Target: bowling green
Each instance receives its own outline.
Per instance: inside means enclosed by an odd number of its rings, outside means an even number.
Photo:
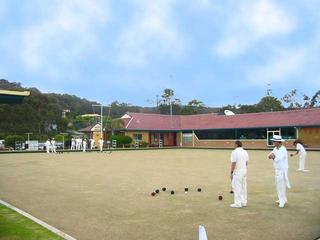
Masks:
[[[288,205],[282,209],[278,208],[275,202],[276,194],[272,161],[266,158],[268,151],[260,150],[249,150],[250,160],[248,167],[248,207],[241,209],[233,209],[228,206],[234,201],[230,192],[230,150],[194,149],[163,149],[161,150],[147,150],[115,151],[111,153],[81,152],[58,154],[35,153],[11,154],[0,154],[0,199],[13,205],[78,239],[139,240],[144,239],[183,240],[193,240],[198,238],[198,225],[204,225],[209,239],[240,240],[253,240],[314,239],[320,236],[320,153],[309,151],[306,162],[306,168],[312,170],[306,173],[296,172],[298,165],[298,157],[289,158],[289,176],[292,187],[288,192]],[[161,192],[152,198],[151,192],[159,188]],[[189,187],[189,192],[185,194],[184,187]],[[219,195],[223,195],[223,201],[218,200]],[[169,190],[174,190],[175,194],[171,195]],[[165,193],[160,189],[167,187]],[[203,188],[200,193],[197,188]]]

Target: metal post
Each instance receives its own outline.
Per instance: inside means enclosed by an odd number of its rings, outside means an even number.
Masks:
[[[194,148],[194,131],[192,131],[192,144]]]
[[[33,133],[31,132],[28,132],[24,134],[27,134],[28,138],[28,149],[29,149],[30,135],[31,134]]]
[[[65,148],[65,135],[68,135],[68,133],[63,132],[59,133],[63,136],[63,151]]]
[[[102,139],[104,139],[103,136],[103,107],[101,104],[101,116],[100,114],[101,118],[101,124],[100,135]]]
[[[93,104],[92,106],[100,106],[100,118],[101,116],[100,123],[101,124],[100,127],[101,127],[100,132],[100,136],[103,140],[103,107],[108,107],[108,105],[104,105],[100,104],[100,105]]]
[[[172,125],[172,111],[173,113],[172,108],[172,102],[170,97],[169,101],[170,107],[170,128],[174,127]]]

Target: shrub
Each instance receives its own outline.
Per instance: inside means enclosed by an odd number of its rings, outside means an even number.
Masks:
[[[59,135],[55,135],[54,138],[57,142],[63,142],[63,135],[57,134]]]
[[[111,136],[110,137],[110,142],[112,142],[112,140],[116,140],[117,141],[117,145],[122,145],[124,147],[126,145],[127,145],[131,144],[132,140],[133,139],[129,136],[117,135],[113,135]]]
[[[139,146],[142,147],[148,147],[148,143],[143,141],[139,143]]]
[[[8,135],[5,139],[5,143],[7,147],[10,147],[15,148],[15,143],[19,141],[25,141],[25,140],[24,136],[16,135]]]

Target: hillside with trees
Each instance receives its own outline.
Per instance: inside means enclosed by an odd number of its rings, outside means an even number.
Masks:
[[[4,79],[0,79],[0,89],[10,90],[31,91],[30,96],[25,98],[22,104],[16,104],[12,105],[6,104],[0,104],[0,138],[9,134],[18,134],[22,135],[27,132],[31,132],[35,135],[40,135],[44,134],[45,136],[58,134],[62,132],[71,132],[95,123],[98,120],[80,116],[84,114],[93,113],[100,114],[100,108],[91,106],[99,103],[67,94],[43,93],[35,88],[23,88],[20,83],[10,82]],[[141,107],[115,101],[110,104],[109,108],[104,108],[105,126],[119,125],[112,119],[116,119],[128,112],[150,113],[184,115],[210,113],[218,113],[223,114],[224,110],[228,109],[238,114],[243,113],[248,113],[272,111],[278,111],[301,108],[316,107],[320,107],[320,91],[318,91],[311,97],[301,94],[297,90],[293,90],[282,98],[278,99],[269,92],[256,104],[250,105],[229,105],[218,108],[208,107],[202,101],[195,99],[191,100],[185,106],[181,103],[180,99],[175,97],[173,90],[168,88],[163,91],[160,99],[158,99],[155,107]]]
[[[83,99],[76,96],[66,94],[42,93],[37,88],[23,88],[20,83],[11,83],[6,80],[2,79],[0,81],[0,89],[13,90],[21,90],[30,91],[30,96],[24,99],[23,103],[11,105],[7,104],[0,104],[0,132],[3,133],[16,133],[15,134],[27,132],[31,132],[39,134],[47,133],[51,131],[62,132],[66,131],[68,126],[69,120],[74,118],[78,115],[84,114],[92,111],[92,104],[99,104],[96,102]],[[64,111],[66,112],[66,119],[61,116]]]

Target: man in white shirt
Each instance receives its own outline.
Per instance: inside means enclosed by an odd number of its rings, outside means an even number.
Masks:
[[[90,140],[90,147],[92,151],[95,147],[95,141],[92,137]]]
[[[46,152],[49,153],[50,153],[51,149],[51,140],[49,139],[48,138],[45,144],[46,148]]]
[[[80,137],[77,137],[76,140],[76,150],[81,150],[82,140]]]
[[[100,137],[99,144],[100,152],[104,151],[103,150],[103,146],[104,140],[101,138]]]
[[[75,150],[76,148],[76,142],[74,138],[72,138],[71,141],[71,150]]]
[[[296,153],[294,154],[290,154],[291,157],[298,154],[299,156],[299,169],[298,167],[297,171],[301,171],[304,172],[309,170],[305,170],[305,161],[307,153],[306,152],[305,148],[303,146],[302,142],[299,140],[295,140],[293,143],[293,144],[296,148]]]
[[[287,202],[286,189],[286,187],[290,188],[290,185],[288,177],[288,155],[287,150],[282,144],[284,141],[280,135],[274,135],[272,139],[270,139],[274,142],[275,147],[272,152],[268,154],[268,159],[273,159],[273,163],[275,171],[275,180],[278,199],[276,202],[279,203],[279,208],[283,208]]]
[[[247,151],[242,148],[242,143],[241,141],[237,141],[236,140],[235,145],[236,148],[232,151],[231,156],[231,172],[232,184],[232,188],[234,192],[234,203],[229,206],[233,208],[239,208],[248,206],[247,205],[247,167],[249,159],[249,155],[248,155]]]
[[[52,138],[51,142],[52,152],[55,153],[56,153],[56,142],[54,138]]]
[[[86,138],[84,138],[82,143],[83,147],[83,152],[86,152],[87,144],[87,142]]]

